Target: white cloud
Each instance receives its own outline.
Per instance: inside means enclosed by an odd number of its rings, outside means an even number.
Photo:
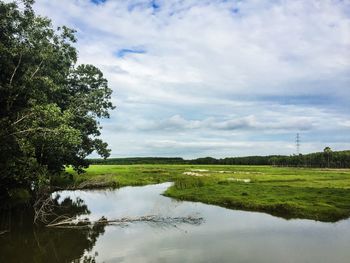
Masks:
[[[210,137],[223,142],[218,145],[217,152],[229,145],[233,137],[238,144],[233,152],[223,151],[228,154],[254,154],[264,152],[274,153],[278,151],[288,154],[293,152],[292,148],[277,146],[282,142],[293,145],[293,135],[298,131],[303,131],[310,144],[309,150],[321,148],[336,139],[338,144],[334,147],[344,148],[350,139],[348,126],[350,97],[350,2],[333,0],[247,1],[213,1],[175,0],[159,1],[160,7],[154,10],[147,0],[107,0],[104,4],[96,5],[87,0],[37,0],[35,7],[38,12],[52,18],[55,25],[65,24],[78,30],[79,62],[96,64],[102,69],[115,92],[113,99],[118,106],[110,121],[104,122],[105,130],[102,136],[111,144],[114,155],[155,155],[162,154],[158,146],[145,145],[142,138],[146,137],[153,141],[170,141],[178,143],[176,155],[189,155],[183,141],[205,141]],[[144,50],[144,54],[130,53],[122,57],[116,56],[121,49]],[[191,156],[202,156],[202,148],[195,144],[191,149]],[[256,146],[247,150],[250,141]],[[267,142],[259,145],[258,140]]]

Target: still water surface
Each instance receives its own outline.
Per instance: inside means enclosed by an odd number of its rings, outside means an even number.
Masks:
[[[78,198],[82,199],[90,212],[86,217],[96,220],[104,216],[110,219],[151,215],[157,215],[166,217],[191,216],[203,217],[204,221],[200,225],[183,224],[175,226],[171,225],[143,223],[133,223],[126,226],[105,226],[86,232],[80,230],[64,229],[54,229],[40,230],[36,233],[14,232],[0,238],[0,244],[5,253],[0,258],[0,262],[69,262],[73,261],[98,262],[198,262],[264,262],[268,263],[279,262],[313,262],[346,263],[350,262],[350,219],[334,223],[325,223],[308,220],[287,220],[262,213],[237,211],[199,203],[177,201],[160,195],[170,186],[170,182],[161,184],[138,187],[127,187],[115,190],[73,191],[65,191],[59,192],[60,200],[68,198],[74,200]]]

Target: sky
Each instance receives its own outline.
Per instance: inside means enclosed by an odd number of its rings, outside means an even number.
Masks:
[[[101,120],[103,138],[112,150],[111,157],[152,156],[177,156],[186,158],[284,154],[296,154],[295,136],[300,133],[301,153],[321,151],[328,145],[334,150],[350,149],[350,0],[210,0],[37,0],[34,7],[39,14],[51,18],[54,26],[66,25],[77,30],[79,63],[93,64],[101,69],[114,92],[112,98],[116,107],[109,120]]]

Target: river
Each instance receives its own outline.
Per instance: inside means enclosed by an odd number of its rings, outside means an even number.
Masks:
[[[93,221],[103,216],[109,219],[130,218],[153,215],[166,218],[186,217],[190,216],[204,219],[199,224],[136,222],[119,225],[97,226],[88,230],[51,228],[24,230],[13,229],[9,232],[0,236],[0,262],[133,262],[257,262],[273,263],[278,262],[289,262],[348,263],[350,258],[350,219],[344,220],[334,223],[327,223],[299,219],[287,220],[262,213],[231,210],[206,204],[175,200],[161,195],[171,184],[165,183],[138,187],[126,187],[114,190],[61,191],[53,194],[60,203],[70,200],[81,200],[77,203],[84,207],[79,218],[88,218]]]

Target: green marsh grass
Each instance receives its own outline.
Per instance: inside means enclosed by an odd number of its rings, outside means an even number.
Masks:
[[[250,211],[259,211],[286,218],[300,218],[331,222],[350,217],[350,169],[321,169],[287,168],[264,166],[235,166],[203,165],[92,165],[87,169],[85,174],[77,175],[70,168],[66,169],[72,176],[72,184],[76,186],[87,181],[95,182],[104,181],[115,187],[148,185],[165,182],[175,182],[163,195],[181,200],[193,201],[216,205],[232,209],[238,209]]]

